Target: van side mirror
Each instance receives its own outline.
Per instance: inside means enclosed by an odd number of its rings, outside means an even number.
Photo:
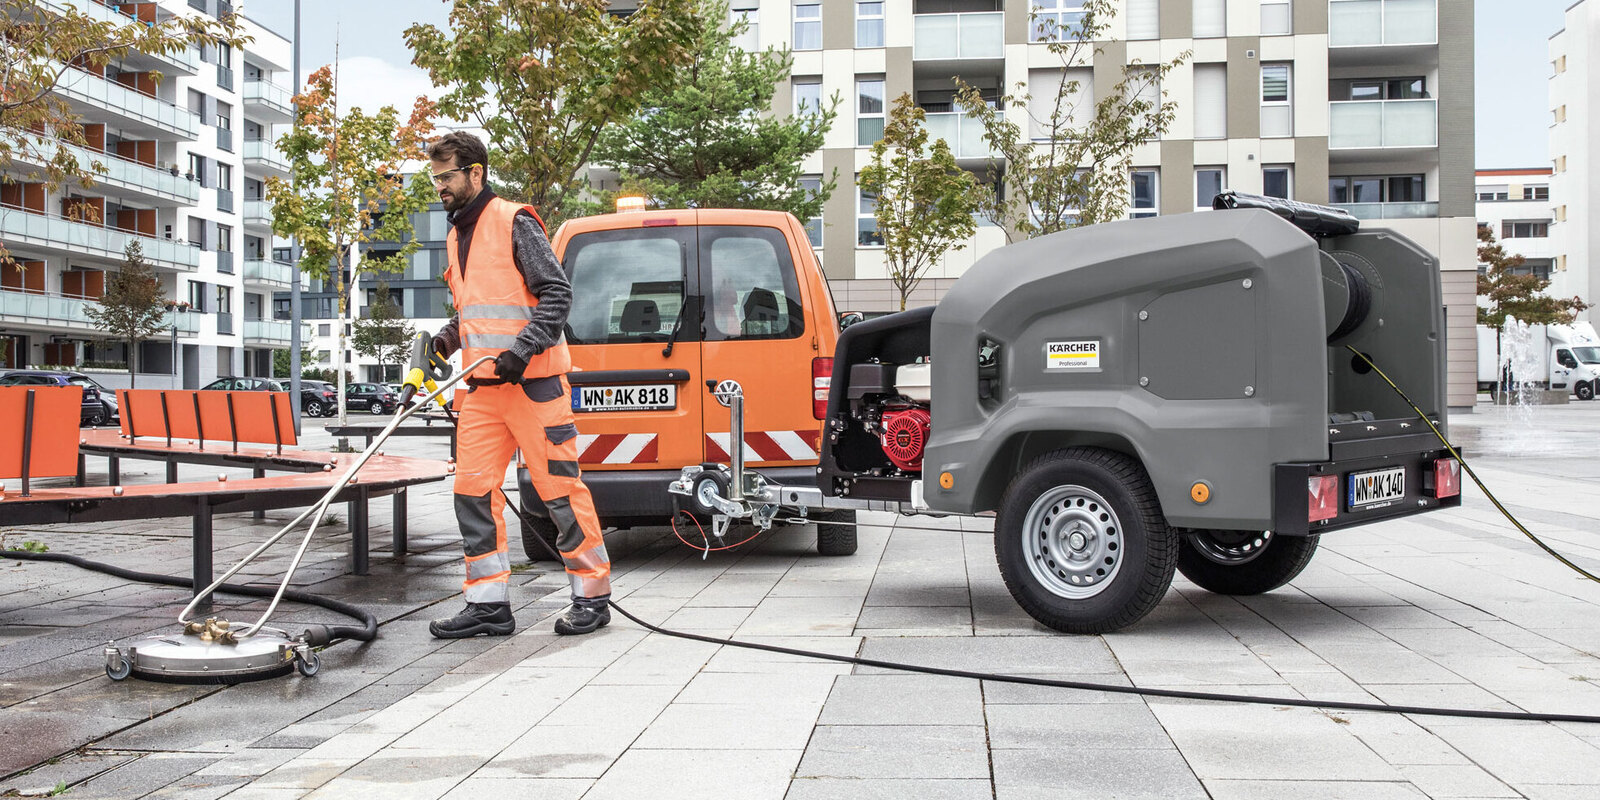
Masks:
[[[852,325],[864,321],[864,314],[861,312],[843,312],[838,315],[838,321],[840,329],[842,330]]]

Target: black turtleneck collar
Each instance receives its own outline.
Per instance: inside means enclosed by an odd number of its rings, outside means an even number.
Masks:
[[[486,184],[483,188],[466,207],[447,214],[447,220],[458,229],[458,234],[463,235],[467,234],[475,224],[482,211],[496,195],[490,186]]]

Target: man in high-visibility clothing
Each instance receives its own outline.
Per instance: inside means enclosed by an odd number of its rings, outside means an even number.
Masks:
[[[500,199],[486,182],[487,151],[477,137],[457,131],[441,138],[428,148],[433,180],[452,227],[447,239],[448,267],[446,276],[457,313],[433,340],[433,348],[446,357],[460,349],[463,367],[487,355],[495,358],[470,373],[458,421],[454,501],[466,558],[465,609],[458,615],[433,621],[429,631],[440,639],[509,634],[515,629],[507,591],[510,567],[501,488],[513,452],[520,447],[532,482],[558,531],[557,545],[571,581],[572,605],[554,624],[557,634],[585,634],[609,623],[610,566],[590,492],[581,481],[576,449],[577,432],[566,378],[572,363],[562,332],[571,304],[571,287],[552,251],[542,222],[532,208]]]

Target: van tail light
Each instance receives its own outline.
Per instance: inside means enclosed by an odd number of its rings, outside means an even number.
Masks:
[[[1313,522],[1332,519],[1337,516],[1338,502],[1338,479],[1336,475],[1314,475],[1308,477],[1308,521]]]
[[[1459,495],[1461,490],[1460,479],[1460,463],[1454,458],[1441,458],[1433,461],[1434,481],[1434,497],[1443,498]]]
[[[831,377],[834,359],[830,357],[819,357],[812,360],[813,415],[815,419],[820,420],[824,419],[826,415],[831,384]]]

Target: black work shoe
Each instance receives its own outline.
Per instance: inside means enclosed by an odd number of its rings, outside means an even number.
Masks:
[[[610,613],[608,603],[609,595],[595,598],[575,598],[569,610],[555,621],[554,630],[557,634],[564,635],[587,634],[610,623]]]
[[[457,616],[433,620],[429,626],[430,633],[436,638],[466,638],[482,634],[494,636],[510,635],[514,630],[515,622],[508,603],[468,603],[465,609]]]

